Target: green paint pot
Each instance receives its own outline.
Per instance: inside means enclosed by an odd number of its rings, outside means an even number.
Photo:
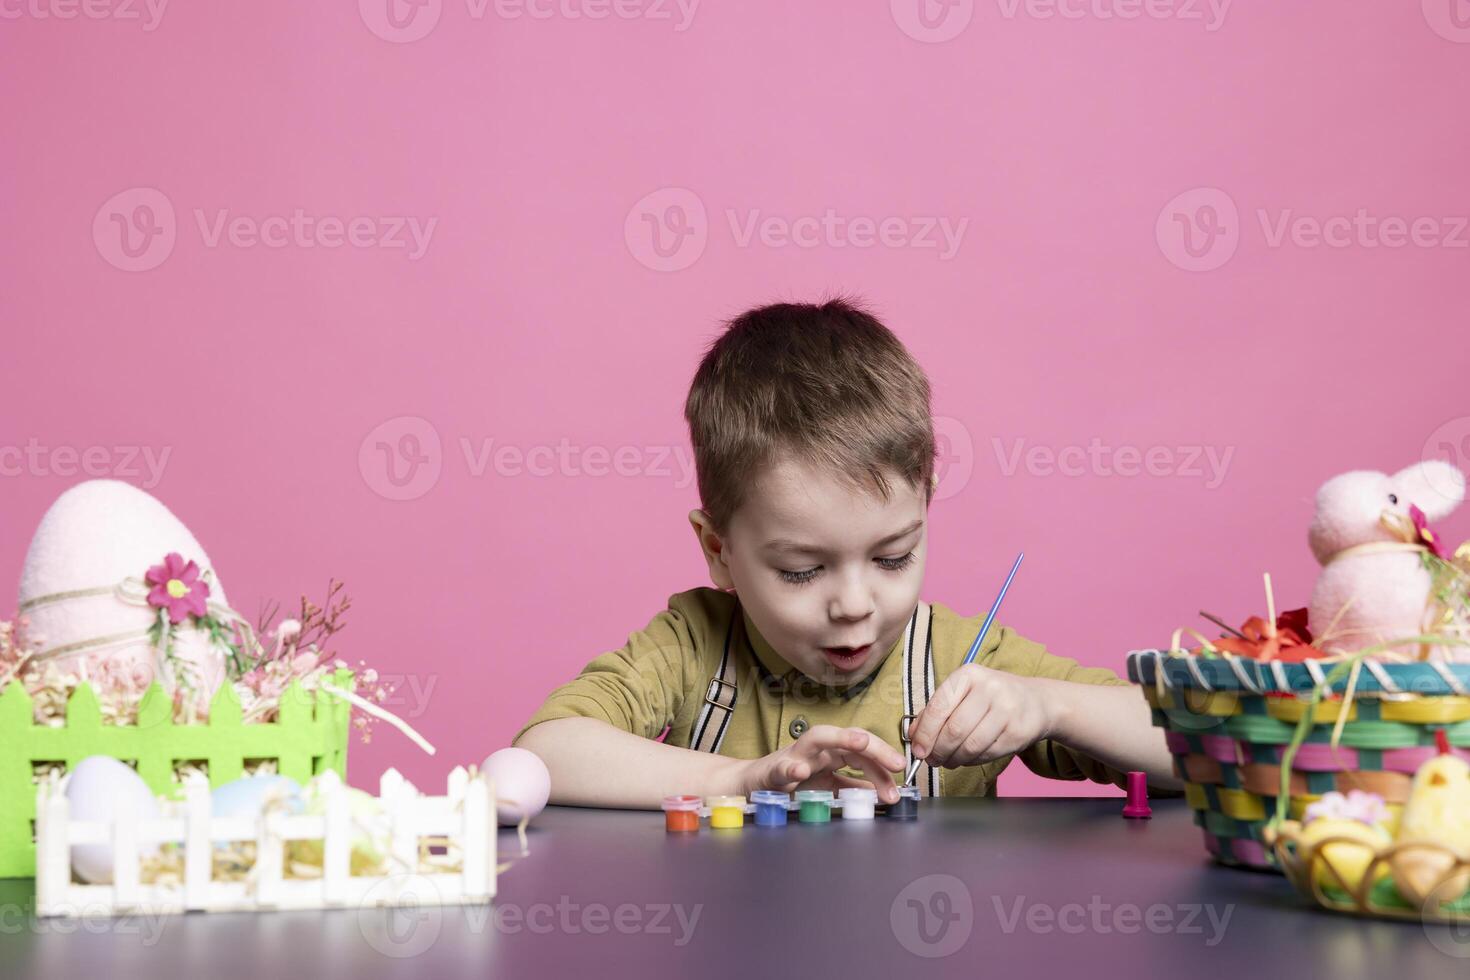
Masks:
[[[800,790],[795,793],[795,800],[798,805],[798,814],[800,823],[829,823],[831,819],[832,804],[834,797],[830,790]]]

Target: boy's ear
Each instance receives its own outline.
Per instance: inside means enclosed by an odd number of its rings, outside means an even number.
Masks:
[[[697,509],[689,513],[689,520],[699,542],[701,550],[708,565],[711,578],[715,586],[723,591],[733,591],[734,585],[726,559],[723,540],[715,529],[713,523],[705,511]]]

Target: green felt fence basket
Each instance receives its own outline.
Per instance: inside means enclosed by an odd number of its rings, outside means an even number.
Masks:
[[[155,683],[140,700],[136,725],[104,724],[94,692],[85,682],[75,689],[67,703],[64,726],[36,725],[32,700],[18,681],[12,681],[0,694],[0,878],[32,877],[35,870],[34,818],[36,792],[33,778],[37,766],[72,766],[89,755],[108,755],[131,764],[155,794],[166,795],[175,789],[175,765],[186,762],[206,766],[211,787],[239,778],[248,766],[267,761],[274,763],[277,772],[301,782],[329,769],[345,779],[351,706],[341,698],[308,692],[295,683],[282,694],[277,721],[243,724],[240,703],[231,685],[221,685],[211,703],[208,721],[200,724],[175,724],[169,696]],[[342,690],[352,690],[353,672],[343,669],[334,673],[331,683]]]
[[[1277,871],[1275,856],[1265,837],[1265,829],[1276,810],[1281,787],[1281,762],[1315,689],[1326,684],[1332,664],[1263,662],[1229,655],[1203,656],[1148,649],[1128,655],[1128,678],[1141,686],[1156,725],[1162,729],[1209,853],[1224,864]],[[1437,754],[1436,732],[1443,729],[1458,755],[1470,757],[1470,664],[1421,663],[1393,664],[1363,659],[1350,703],[1341,699],[1348,681],[1334,678],[1317,707],[1310,727],[1291,764],[1289,816],[1300,821],[1306,806],[1330,791],[1360,790],[1380,794],[1397,819],[1420,764]],[[1345,702],[1349,714],[1336,746],[1330,743]]]

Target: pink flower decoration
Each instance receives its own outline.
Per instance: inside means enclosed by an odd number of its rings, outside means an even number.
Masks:
[[[165,556],[163,564],[151,567],[146,574],[146,582],[153,586],[147,597],[148,605],[167,611],[171,624],[178,625],[189,615],[203,617],[207,615],[207,598],[210,594],[208,583],[200,579],[200,570],[193,560],[186,562],[177,552]]]
[[[1304,814],[1304,824],[1319,818],[1327,818],[1359,821],[1371,826],[1381,823],[1388,819],[1389,813],[1382,795],[1352,789],[1348,794],[1344,795],[1336,791],[1330,791],[1308,806]]]
[[[1443,559],[1444,555],[1437,536],[1428,525],[1427,517],[1422,510],[1415,505],[1411,504],[1409,510],[1410,516],[1419,540],[1438,558]]]

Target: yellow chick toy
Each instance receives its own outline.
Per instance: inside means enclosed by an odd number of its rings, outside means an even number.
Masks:
[[[1440,902],[1452,902],[1463,896],[1470,887],[1470,869],[1449,874],[1457,862],[1441,848],[1448,848],[1470,858],[1470,765],[1450,753],[1447,739],[1442,730],[1436,734],[1441,754],[1425,762],[1417,771],[1404,809],[1398,843],[1423,842],[1440,846],[1403,849],[1394,857],[1392,870],[1395,883],[1405,899],[1422,907],[1432,897]]]
[[[1333,791],[1309,806],[1304,816],[1306,821],[1298,840],[1303,853],[1319,852],[1312,862],[1314,877],[1320,887],[1347,890],[1356,895],[1378,851],[1391,843],[1392,839],[1381,823],[1388,818],[1388,811],[1381,796],[1354,790],[1346,796]],[[1374,881],[1388,874],[1387,870],[1380,864]]]

